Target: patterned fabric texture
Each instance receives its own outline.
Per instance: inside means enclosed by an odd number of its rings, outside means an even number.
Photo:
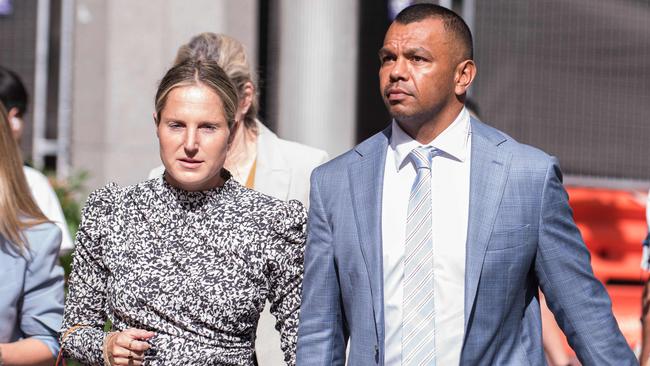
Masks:
[[[162,178],[151,179],[137,185],[121,188],[112,183],[91,194],[84,209],[78,235],[62,332],[78,323],[87,326],[76,330],[65,339],[63,347],[66,355],[87,364],[101,365],[105,321],[110,320],[114,331],[134,327],[152,331],[156,334],[149,342],[153,347],[145,353],[144,365],[253,365],[255,332],[259,316],[268,297],[281,337],[281,345],[288,365],[294,365],[303,268],[306,215],[304,207],[297,201],[284,202],[243,187],[227,174],[225,186],[202,192],[188,192],[172,187]]]

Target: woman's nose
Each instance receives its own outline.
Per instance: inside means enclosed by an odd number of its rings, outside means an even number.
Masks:
[[[186,152],[186,153],[191,154],[195,153],[198,149],[199,141],[199,139],[197,135],[197,130],[191,128],[187,130],[187,131],[184,142],[184,148]]]

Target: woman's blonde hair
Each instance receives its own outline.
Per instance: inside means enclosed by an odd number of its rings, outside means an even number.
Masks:
[[[49,221],[38,207],[33,198],[23,171],[23,165],[19,147],[13,136],[12,132],[4,106],[0,102],[0,234],[22,250],[27,243],[23,233],[24,229]]]
[[[229,130],[234,126],[238,104],[238,95],[235,87],[224,71],[216,62],[208,60],[196,60],[190,59],[175,65],[169,69],[161,81],[156,94],[155,99],[156,123],[160,123],[161,113],[165,106],[169,94],[174,88],[195,85],[202,85],[207,87],[217,94],[221,100],[223,105],[225,115]]]
[[[187,60],[210,60],[216,62],[225,72],[232,81],[236,88],[240,99],[242,98],[246,83],[250,82],[256,91],[256,84],[243,46],[240,42],[233,38],[225,35],[206,32],[194,36],[187,44],[183,45],[178,49],[175,64],[181,63]],[[257,117],[258,109],[258,102],[256,92],[252,99],[251,105],[244,117],[245,126],[250,129],[254,129],[256,125],[255,121]]]

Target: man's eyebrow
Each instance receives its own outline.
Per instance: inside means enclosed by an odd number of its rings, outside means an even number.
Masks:
[[[385,47],[382,47],[378,52],[378,56],[384,56],[389,54],[393,54],[394,53]]]
[[[417,53],[423,53],[428,55],[431,54],[428,50],[422,47],[411,47],[413,48],[408,48],[404,50],[404,53],[407,54],[411,55]]]

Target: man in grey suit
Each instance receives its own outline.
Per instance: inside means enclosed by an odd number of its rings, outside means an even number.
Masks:
[[[394,119],[390,126],[312,173],[307,245],[296,365],[344,365],[349,341],[348,365],[544,365],[538,295],[539,287],[583,365],[629,365],[638,364],[612,316],[610,300],[601,283],[594,278],[588,252],[575,225],[556,159],[470,117],[464,106],[465,93],[476,75],[470,30],[459,16],[443,7],[419,3],[402,11],[388,30],[380,53],[380,85],[385,104]]]

